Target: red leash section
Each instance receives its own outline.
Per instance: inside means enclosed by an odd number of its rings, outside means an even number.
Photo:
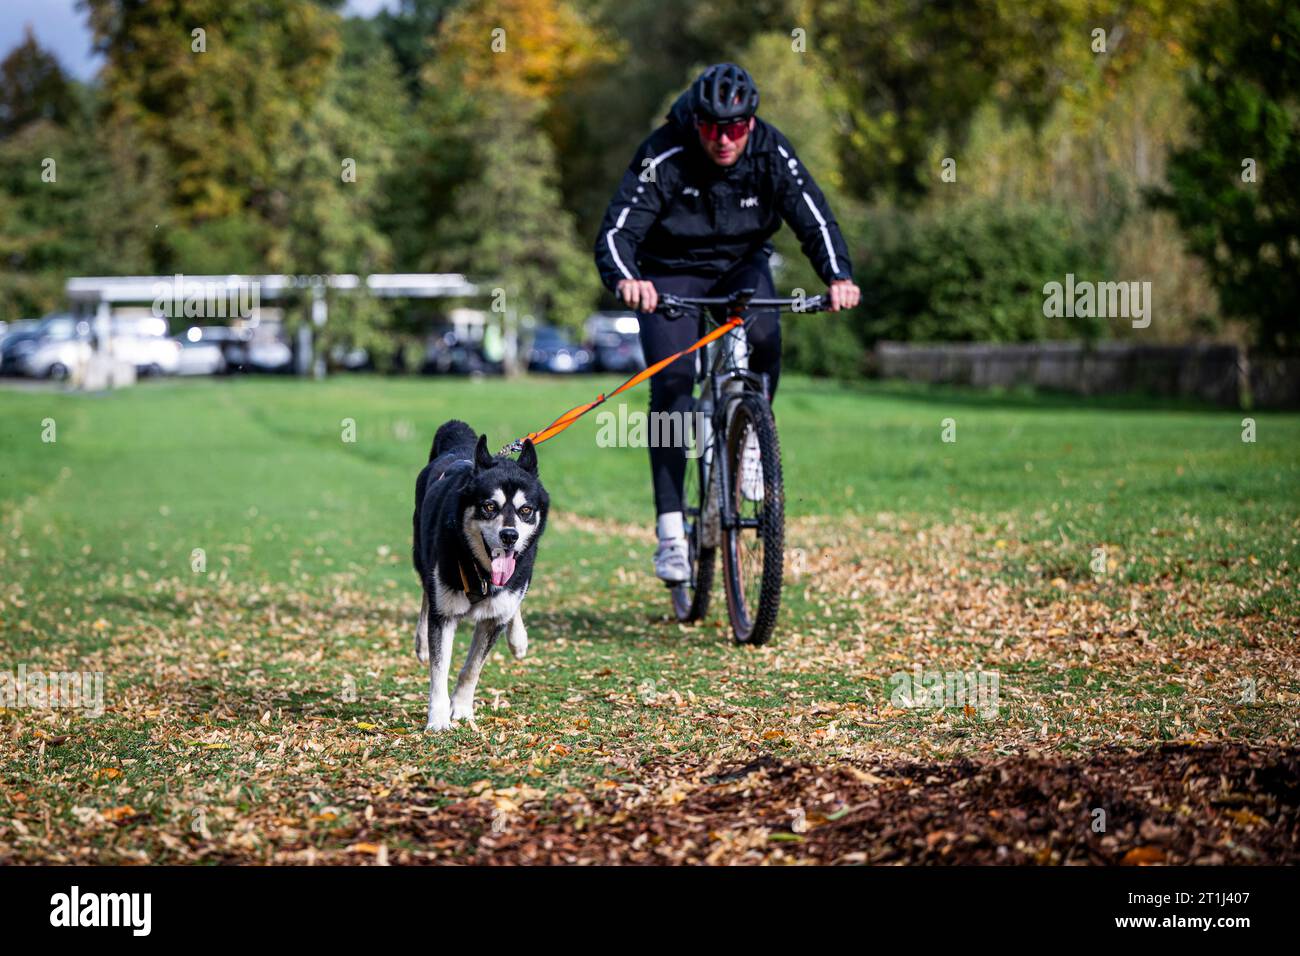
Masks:
[[[567,428],[583,415],[613,397],[645,381],[681,357],[695,351],[728,333],[743,323],[743,318],[734,316],[690,346],[650,366],[634,375],[608,395],[601,394],[593,401],[570,409],[545,428],[514,441],[503,448],[500,455],[520,451],[525,440],[531,440],[535,445],[544,442]]]

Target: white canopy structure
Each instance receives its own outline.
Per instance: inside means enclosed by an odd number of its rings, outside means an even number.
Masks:
[[[156,301],[160,288],[197,286],[205,289],[224,288],[232,292],[256,288],[263,299],[275,300],[307,290],[326,290],[354,291],[362,286],[364,280],[353,274],[321,275],[187,275],[169,276],[72,277],[66,282],[66,293],[74,306],[91,306],[95,311],[102,302],[111,305]],[[365,277],[364,285],[370,294],[382,297],[431,298],[442,297],[471,297],[480,294],[480,287],[459,274],[414,273],[410,274],[373,274]]]
[[[93,316],[97,341],[104,344],[111,333],[111,317],[115,307],[149,303],[169,317],[216,318],[245,318],[257,322],[256,311],[263,302],[273,302],[307,293],[312,297],[311,317],[317,328],[324,325],[328,317],[327,291],[354,292],[363,288],[370,295],[386,298],[462,298],[478,296],[487,290],[457,274],[410,273],[406,274],[373,274],[363,277],[352,274],[302,275],[202,275],[69,277],[64,289],[75,313]],[[310,328],[304,326],[301,332],[299,372],[307,372],[304,357],[311,354]]]

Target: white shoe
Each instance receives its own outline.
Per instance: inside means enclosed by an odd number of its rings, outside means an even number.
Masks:
[[[764,487],[761,457],[756,431],[751,428],[747,433],[741,457],[741,492],[743,497],[750,501],[762,501],[764,497]]]
[[[687,582],[690,578],[690,573],[687,542],[684,536],[679,538],[661,539],[654,557],[655,576],[668,583],[675,584]]]

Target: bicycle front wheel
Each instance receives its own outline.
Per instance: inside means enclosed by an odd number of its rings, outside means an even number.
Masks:
[[[715,526],[717,506],[710,503],[710,495],[717,482],[710,481],[708,440],[707,436],[693,435],[695,456],[687,460],[684,487],[684,526],[687,539],[691,579],[672,588],[672,599],[675,616],[679,622],[687,623],[699,621],[706,617],[709,609],[716,559],[717,544],[706,531],[705,524],[709,519],[711,510]]]
[[[784,498],[779,443],[771,410],[764,398],[753,393],[744,395],[734,406],[727,428],[725,446],[728,468],[727,497],[730,526],[724,529],[723,562],[726,594],[734,638],[740,644],[764,645],[773,635],[780,604],[783,574]]]

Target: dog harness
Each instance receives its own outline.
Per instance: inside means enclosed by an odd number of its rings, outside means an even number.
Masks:
[[[468,563],[463,555],[457,560],[458,568],[464,592],[471,605],[477,604],[489,596],[488,582],[483,577],[476,561],[470,556]],[[469,577],[466,573],[466,567],[467,562],[478,588],[471,588]]]

